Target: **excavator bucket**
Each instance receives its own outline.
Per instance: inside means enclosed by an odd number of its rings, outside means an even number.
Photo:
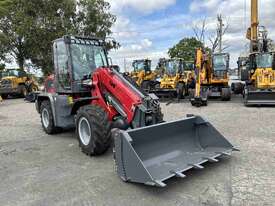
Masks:
[[[191,169],[203,169],[203,163],[208,162],[218,162],[218,157],[225,155],[230,156],[233,150],[237,150],[208,122],[198,116],[190,116],[184,119],[172,122],[167,122],[155,125],[126,131],[117,130],[113,132],[115,141],[114,154],[118,175],[125,181],[140,183],[153,186],[166,187],[165,181],[173,177],[185,178],[184,172]]]
[[[244,101],[245,105],[275,105],[275,91],[269,90],[256,90],[254,91],[249,91]]]

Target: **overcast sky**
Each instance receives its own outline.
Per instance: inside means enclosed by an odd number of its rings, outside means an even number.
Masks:
[[[231,55],[231,68],[236,67],[236,61],[238,56],[245,51],[249,43],[245,38],[246,29],[249,25],[250,17],[250,0],[108,0],[111,5],[111,12],[117,15],[117,23],[112,27],[113,35],[121,44],[121,48],[110,53],[114,64],[118,64],[124,69],[124,58],[128,68],[133,59],[146,58],[150,58],[155,62],[161,57],[166,57],[168,49],[178,42],[181,38],[193,36],[194,34],[192,29],[193,25],[199,25],[205,18],[207,25],[206,44],[209,45],[208,37],[215,34],[216,22],[217,13],[221,13],[225,20],[229,25],[228,33],[224,36],[224,45],[229,46],[227,50]],[[275,4],[275,0],[259,0],[260,20],[260,25],[265,25],[269,32],[269,37],[275,40],[275,13],[274,8]]]

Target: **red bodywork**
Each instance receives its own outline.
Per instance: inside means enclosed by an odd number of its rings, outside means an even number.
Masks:
[[[104,108],[109,115],[109,119],[112,120],[118,113],[114,107],[106,102],[104,94],[108,93],[118,101],[123,108],[123,110],[127,115],[127,123],[131,123],[133,119],[136,106],[142,104],[142,99],[138,93],[133,91],[133,89],[128,86],[118,75],[109,68],[99,68],[93,73],[92,80],[93,87],[92,92],[92,97],[99,97],[95,100],[92,100],[92,104],[97,104]]]

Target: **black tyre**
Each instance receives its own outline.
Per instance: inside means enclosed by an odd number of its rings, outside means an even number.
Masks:
[[[26,86],[24,85],[19,85],[18,90],[20,96],[24,98],[25,96],[26,98],[27,92],[28,94]]]
[[[221,95],[221,100],[224,101],[230,101],[231,97],[231,89],[229,88],[222,88]]]
[[[96,105],[87,105],[80,108],[77,113],[76,120],[76,130],[78,141],[79,141],[79,145],[82,151],[83,152],[88,155],[98,155],[102,154],[110,147],[111,143],[111,123],[108,119],[108,114],[100,106]]]
[[[186,93],[185,88],[186,88],[184,83],[178,83],[177,88],[177,99],[179,100],[184,98]]]
[[[248,88],[245,88],[243,92],[244,106],[248,106]]]
[[[7,99],[8,98],[8,94],[1,94],[2,99]]]
[[[141,89],[145,92],[149,92],[150,90],[150,81],[146,81],[146,80],[142,82],[141,85]]]
[[[236,83],[232,83],[231,86],[231,91],[235,93],[236,85]]]
[[[242,81],[246,81],[249,80],[249,73],[248,69],[241,69],[241,79]]]
[[[46,100],[42,102],[40,108],[40,114],[42,126],[44,130],[47,134],[53,134],[57,133],[61,131],[61,128],[57,127],[55,127],[54,123],[54,119],[52,110],[51,106],[50,101]]]
[[[157,123],[161,123],[164,122],[163,117],[164,116],[161,110],[161,109],[160,107],[156,115],[156,121]]]

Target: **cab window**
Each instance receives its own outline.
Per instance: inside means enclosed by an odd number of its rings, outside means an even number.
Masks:
[[[63,41],[59,41],[57,42],[56,42],[54,47],[55,59],[55,65],[57,69],[58,73],[58,81],[60,85],[62,88],[67,90],[70,89],[70,77],[68,65],[68,57],[65,43]]]

